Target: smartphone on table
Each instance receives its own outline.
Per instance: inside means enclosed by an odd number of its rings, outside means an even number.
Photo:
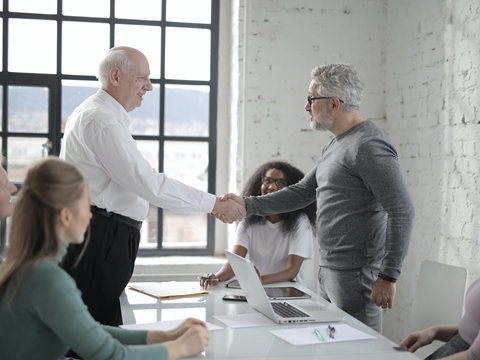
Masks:
[[[227,294],[221,299],[225,300],[234,301],[247,301],[245,296],[241,295],[237,295]]]

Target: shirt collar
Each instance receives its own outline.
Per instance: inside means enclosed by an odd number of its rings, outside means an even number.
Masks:
[[[100,88],[97,92],[96,95],[112,108],[114,115],[122,125],[123,125],[127,128],[131,125],[132,119],[128,113],[123,106],[108,93],[104,90]]]

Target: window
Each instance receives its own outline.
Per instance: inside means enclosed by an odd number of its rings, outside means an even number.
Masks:
[[[140,149],[153,167],[176,179],[202,190],[215,193],[216,126],[219,0],[10,0],[0,2],[0,61],[0,146],[7,159],[7,170],[12,181],[20,186],[29,165],[45,156],[59,154],[63,130],[68,117],[79,104],[97,91],[99,84],[95,77],[98,64],[111,46],[122,45],[135,47],[144,53],[150,61],[151,78],[154,88],[145,98],[141,107],[131,112],[133,120],[130,130]],[[205,213],[195,213],[188,216],[179,215],[152,206],[143,226],[139,255],[176,254],[213,254],[214,218]],[[3,224],[0,252],[5,243],[5,224]]]

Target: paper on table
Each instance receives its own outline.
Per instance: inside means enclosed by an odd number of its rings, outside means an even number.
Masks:
[[[271,326],[277,324],[262,314],[260,313],[249,313],[247,314],[223,315],[213,316],[213,317],[227,325],[232,328],[254,327],[263,326]]]
[[[167,331],[173,329],[182,323],[186,319],[177,319],[179,320],[160,321],[156,322],[139,324],[121,325],[119,327],[132,330],[158,330]],[[207,328],[210,331],[222,329],[222,327],[206,322]]]
[[[192,286],[191,284],[187,284],[173,281],[171,282],[149,283],[145,283],[128,286],[131,289],[156,298],[159,299],[166,299],[190,296],[196,296],[204,294],[208,294],[208,291],[201,289],[199,285],[197,286]]]
[[[306,327],[275,330],[270,330],[271,333],[295,346],[300,345],[306,345],[349,341],[375,339],[375,337],[352,327],[346,324],[340,324],[336,323],[332,325],[335,327],[335,338],[330,338],[328,334],[327,325],[321,324],[321,325]],[[323,335],[324,341],[321,341],[314,333],[315,328]]]

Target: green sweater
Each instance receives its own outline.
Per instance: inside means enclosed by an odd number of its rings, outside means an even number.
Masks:
[[[66,246],[56,261],[42,260],[29,274],[21,286],[9,308],[4,292],[0,297],[0,359],[5,360],[16,359],[55,360],[62,356],[70,347],[86,360],[92,359],[168,359],[168,350],[161,344],[150,345],[146,346],[147,331],[134,331],[101,325],[92,318],[82,300],[81,295],[74,282],[67,273],[58,266],[59,261],[64,255],[66,251]],[[10,284],[9,289],[16,280],[15,277]]]

